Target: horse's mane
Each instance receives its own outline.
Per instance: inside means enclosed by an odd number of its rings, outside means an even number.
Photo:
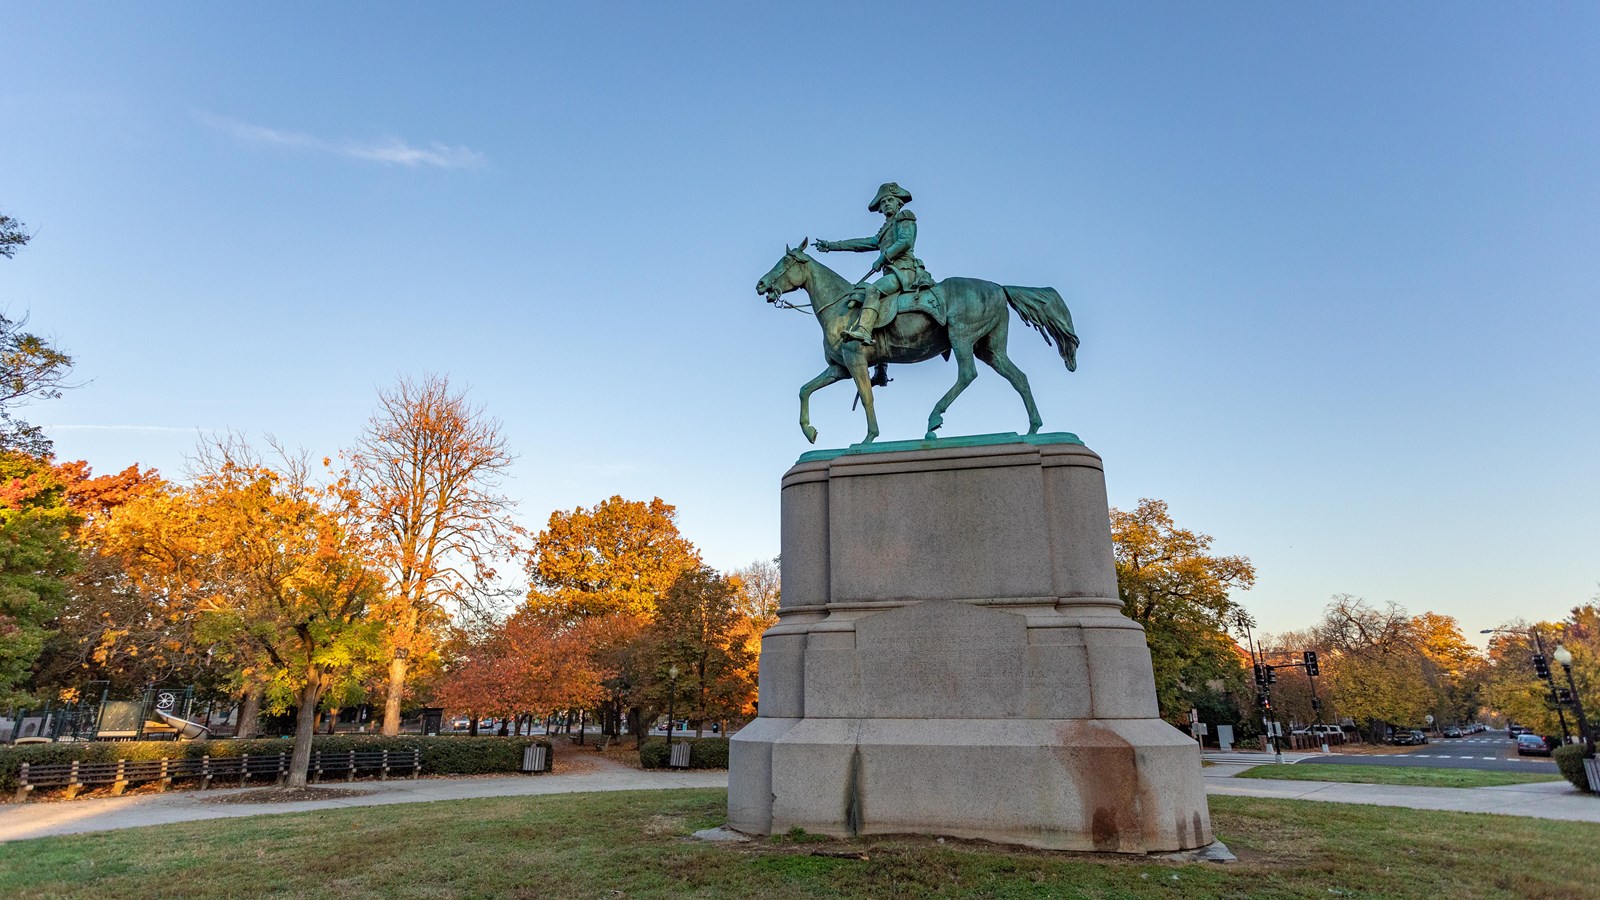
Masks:
[[[850,281],[808,253],[801,251],[800,255],[804,258],[821,273],[827,274],[817,276],[815,287],[823,291],[829,291],[828,296],[820,298],[813,295],[812,301],[815,305],[819,299],[825,302],[835,299],[849,290],[854,285]]]

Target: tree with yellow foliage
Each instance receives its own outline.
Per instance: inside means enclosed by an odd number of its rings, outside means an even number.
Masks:
[[[1246,557],[1211,554],[1212,536],[1177,527],[1164,501],[1142,498],[1134,511],[1110,510],[1115,565],[1124,614],[1144,627],[1152,659],[1158,700],[1162,713],[1172,720],[1186,715],[1213,683],[1221,683],[1236,694],[1244,690],[1240,661],[1228,632],[1238,608],[1231,594],[1254,585],[1255,569]]]
[[[198,641],[229,647],[238,665],[257,671],[279,708],[295,705],[298,714],[288,786],[304,786],[317,707],[326,692],[370,662],[379,646],[380,625],[368,616],[369,607],[383,595],[382,575],[368,567],[353,496],[346,483],[315,484],[302,460],[288,459],[280,466],[267,466],[242,442],[229,439],[201,447],[191,486],[131,501],[114,513],[105,530],[106,545],[122,555],[143,590],[159,593],[187,623]]]

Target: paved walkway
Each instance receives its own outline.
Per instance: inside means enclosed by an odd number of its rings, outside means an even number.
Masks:
[[[536,776],[518,775],[368,782],[336,785],[364,792],[362,796],[332,800],[271,804],[217,804],[204,800],[228,791],[182,792],[61,802],[39,802],[0,806],[0,842],[56,835],[109,830],[186,821],[402,803],[602,791],[684,788],[726,788],[726,771],[682,772],[636,770],[598,757],[598,772]],[[1255,763],[1218,764],[1203,770],[1208,794],[1367,804],[1421,809],[1487,813],[1573,821],[1600,822],[1600,796],[1580,792],[1564,781],[1485,788],[1444,788],[1233,778]]]
[[[1478,788],[1452,788],[1235,778],[1236,771],[1217,772],[1220,766],[1205,770],[1207,794],[1379,805],[1418,809],[1486,813],[1572,821],[1600,822],[1600,796],[1580,791],[1564,780],[1560,781]]]
[[[1580,791],[1565,780],[1479,788],[1453,788],[1267,779],[1237,779],[1238,774],[1256,766],[1276,762],[1271,754],[1242,752],[1223,753],[1207,752],[1203,758],[1214,764],[1203,770],[1208,794],[1380,805],[1419,809],[1485,813],[1573,821],[1600,822],[1600,796]],[[1323,754],[1284,754],[1285,764],[1314,760]]]
[[[491,776],[340,783],[327,786],[362,791],[364,796],[306,802],[233,804],[209,802],[205,799],[240,790],[185,791],[70,801],[0,805],[0,842],[47,836],[117,829],[198,820],[403,803],[586,792],[681,788],[727,787],[726,771],[642,771],[594,756],[598,771],[568,774]]]

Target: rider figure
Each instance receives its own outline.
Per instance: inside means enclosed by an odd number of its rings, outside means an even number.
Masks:
[[[866,277],[880,271],[885,274],[875,282],[856,286],[864,294],[856,323],[842,333],[845,339],[871,346],[873,330],[898,294],[932,286],[933,282],[920,260],[913,255],[917,229],[914,214],[902,207],[912,200],[912,195],[894,182],[882,184],[868,208],[870,212],[883,212],[886,221],[874,237],[837,241],[817,240],[812,246],[823,252],[838,250],[862,252],[877,250],[879,254]]]

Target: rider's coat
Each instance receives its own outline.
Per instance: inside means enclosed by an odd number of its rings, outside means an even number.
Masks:
[[[885,278],[879,280],[877,287],[886,294],[902,291],[911,291],[920,287],[931,286],[933,282],[923,264],[914,254],[917,228],[914,215],[910,210],[901,208],[892,218],[888,218],[874,237],[833,242],[831,246],[838,250],[861,251],[878,250],[884,260]],[[886,287],[885,280],[892,282]]]

